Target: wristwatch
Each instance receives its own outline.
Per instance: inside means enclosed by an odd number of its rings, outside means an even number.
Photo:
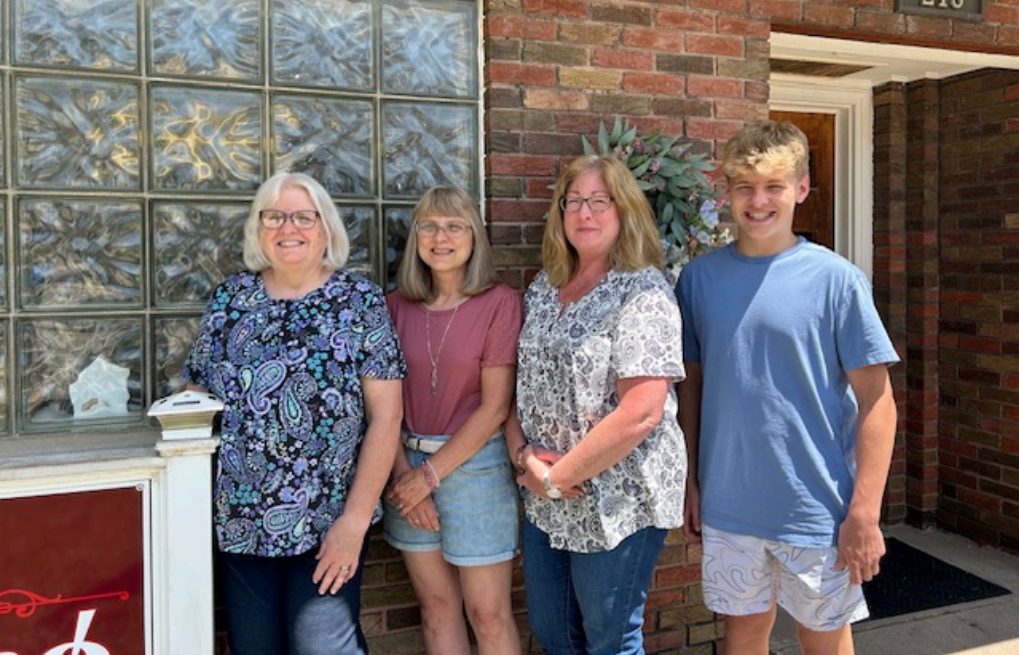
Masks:
[[[562,491],[557,487],[551,485],[550,476],[551,469],[549,467],[546,471],[543,477],[545,492],[550,499],[559,499],[562,495]]]

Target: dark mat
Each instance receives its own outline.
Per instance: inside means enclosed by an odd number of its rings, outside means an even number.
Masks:
[[[863,592],[870,608],[871,620],[891,617],[1010,594],[1009,590],[985,580],[947,563],[894,538],[887,538],[886,543],[887,553],[881,561],[880,573],[871,581],[863,584]]]

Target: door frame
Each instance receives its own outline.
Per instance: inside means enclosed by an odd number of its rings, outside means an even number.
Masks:
[[[805,78],[791,75],[773,74],[770,79],[770,98],[769,109],[787,111],[835,114],[835,187],[833,191],[834,209],[834,236],[835,250],[865,272],[872,280],[873,272],[873,109],[872,88],[869,81],[859,80]]]

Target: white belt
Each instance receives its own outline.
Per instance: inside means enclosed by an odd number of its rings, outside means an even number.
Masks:
[[[447,442],[444,440],[431,439],[419,437],[404,433],[403,436],[403,443],[405,447],[411,450],[422,452],[428,454],[434,454]]]
[[[408,449],[429,454],[434,454],[445,444],[447,440],[442,440],[415,436],[406,432],[402,432],[402,441],[404,446]],[[501,426],[493,435],[490,440],[499,438],[503,436],[503,431]]]

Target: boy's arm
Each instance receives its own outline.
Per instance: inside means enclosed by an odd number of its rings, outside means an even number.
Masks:
[[[686,377],[679,385],[679,423],[685,437],[687,451],[688,465],[684,517],[684,533],[692,540],[699,541],[701,532],[700,499],[698,476],[699,433],[702,389],[702,368],[699,362],[684,361]]]
[[[853,493],[846,518],[840,527],[838,536],[839,568],[848,567],[853,585],[870,580],[879,571],[879,560],[885,552],[885,544],[879,525],[882,501],[889,470],[897,423],[897,412],[886,364],[875,364],[852,370],[846,373],[859,405],[859,416],[856,441],[856,458],[857,470]]]

